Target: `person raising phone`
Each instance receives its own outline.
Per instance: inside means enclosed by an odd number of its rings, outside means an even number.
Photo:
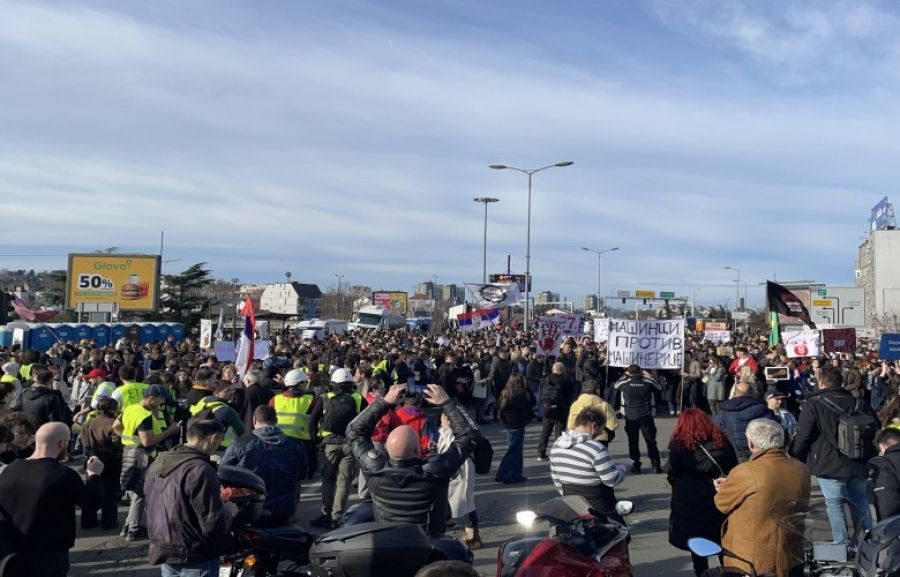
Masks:
[[[439,385],[428,384],[424,400],[440,408],[447,418],[454,437],[453,445],[443,452],[423,459],[418,435],[410,426],[401,426],[390,432],[383,450],[377,450],[370,439],[378,422],[402,399],[406,384],[393,385],[384,397],[376,400],[347,426],[347,436],[354,455],[366,479],[373,503],[376,522],[394,522],[419,524],[431,535],[443,534],[446,526],[448,482],[458,471],[475,448],[480,432],[463,410]]]

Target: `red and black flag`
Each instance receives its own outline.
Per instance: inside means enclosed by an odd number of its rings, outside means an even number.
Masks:
[[[783,286],[767,280],[767,297],[769,310],[784,315],[800,319],[803,323],[814,329],[816,328],[810,317],[809,311],[800,299]]]

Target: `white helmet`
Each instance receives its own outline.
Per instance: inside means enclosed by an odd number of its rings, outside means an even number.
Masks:
[[[354,381],[352,372],[350,370],[343,368],[337,368],[331,375],[331,383],[339,384],[344,383],[351,383]]]
[[[298,369],[292,369],[285,375],[284,380],[284,384],[289,387],[292,387],[302,383],[308,382],[308,377],[305,371]]]

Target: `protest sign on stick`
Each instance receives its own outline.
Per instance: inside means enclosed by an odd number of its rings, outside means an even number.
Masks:
[[[644,369],[682,369],[684,364],[685,343],[684,338],[684,319],[676,320],[656,320],[644,321],[610,320],[609,325],[608,356],[609,366],[625,367],[635,363]]]

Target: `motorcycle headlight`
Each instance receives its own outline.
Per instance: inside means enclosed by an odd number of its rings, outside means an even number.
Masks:
[[[538,515],[533,511],[528,510],[524,510],[516,513],[516,519],[517,523],[524,527],[528,528],[532,527]]]

